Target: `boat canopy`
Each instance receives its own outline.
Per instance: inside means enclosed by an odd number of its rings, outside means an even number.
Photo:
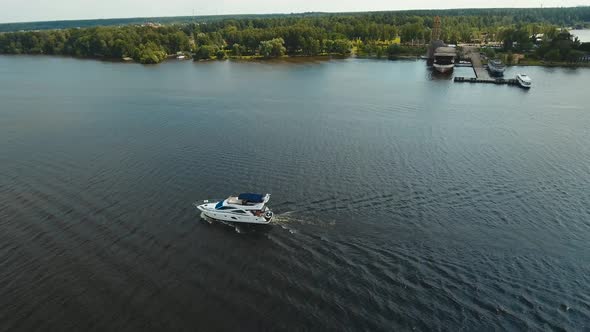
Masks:
[[[238,196],[238,199],[246,201],[253,203],[263,203],[265,198],[265,195],[259,194],[247,193],[243,193]]]
[[[434,55],[436,57],[440,57],[438,56],[445,57],[455,57],[457,52],[456,53],[456,49],[451,47],[439,47],[435,50]]]

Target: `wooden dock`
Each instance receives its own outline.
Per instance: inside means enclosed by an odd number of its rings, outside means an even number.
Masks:
[[[494,84],[515,85],[519,85],[518,81],[516,79],[492,78],[487,78],[487,79],[472,77],[474,78],[460,77],[454,77],[454,82],[463,83],[483,83]]]
[[[470,59],[476,76],[476,78],[486,80],[492,79],[491,78],[487,71],[482,62],[480,53],[478,49],[474,47],[466,47],[464,48],[466,56]]]
[[[466,57],[470,59],[476,77],[454,77],[454,82],[461,83],[482,83],[504,85],[512,85],[519,86],[519,82],[515,79],[495,78],[490,76],[486,68],[482,63],[481,56],[478,49],[474,47],[468,46],[464,47]]]

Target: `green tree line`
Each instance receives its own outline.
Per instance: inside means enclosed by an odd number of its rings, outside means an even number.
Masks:
[[[257,25],[266,19],[293,20],[304,18],[314,18],[330,16],[347,17],[363,17],[372,22],[399,25],[410,23],[416,17],[421,17],[425,19],[430,19],[435,16],[448,17],[458,17],[470,26],[488,27],[499,21],[503,25],[534,23],[543,22],[559,26],[576,27],[590,27],[590,7],[578,7],[565,8],[504,8],[470,9],[420,10],[412,10],[385,12],[330,14],[318,12],[293,14],[231,15],[197,16],[136,18],[102,19],[32,22],[14,23],[6,23],[0,24],[0,32],[67,29],[72,28],[85,28],[99,26],[141,25],[147,22],[154,22],[162,24],[183,24],[195,22],[207,23],[228,20],[236,20]]]
[[[538,60],[545,60],[551,62],[567,62],[572,63],[577,62],[584,56],[590,52],[590,43],[582,43],[580,40],[565,29],[558,29],[554,26],[547,26],[541,27],[528,25],[517,28],[507,28],[502,30],[499,35],[503,42],[503,51],[507,53],[507,62],[512,62],[513,53],[525,54],[527,59]],[[495,52],[491,48],[486,50],[488,57],[495,57]]]
[[[158,28],[131,26],[122,27],[98,27],[82,29],[52,30],[44,31],[5,33],[0,34],[0,53],[7,54],[33,54],[66,55],[81,57],[114,58],[130,57],[141,63],[159,63],[169,54],[185,50],[190,50],[189,36],[176,26],[170,26]]]
[[[75,56],[119,59],[127,56],[141,63],[157,63],[165,59],[166,55],[181,52],[191,52],[198,59],[223,58],[227,56],[249,56],[278,57],[283,55],[310,56],[325,54],[349,55],[353,49],[361,54],[373,56],[393,56],[423,52],[424,44],[430,40],[435,15],[442,15],[442,39],[450,43],[471,42],[508,41],[507,47],[514,45],[524,48],[530,45],[520,42],[534,33],[551,31],[563,24],[584,24],[590,21],[590,7],[570,8],[522,9],[486,9],[329,14],[315,13],[310,14],[224,17],[217,20],[200,21],[196,20],[161,26],[127,25],[0,33],[0,54],[55,54]]]

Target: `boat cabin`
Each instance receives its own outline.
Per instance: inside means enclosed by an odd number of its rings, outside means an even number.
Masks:
[[[456,49],[452,47],[439,47],[435,50],[434,55],[434,63],[436,64],[443,65],[447,65],[454,64],[456,55]]]
[[[252,210],[264,210],[264,205],[268,202],[270,198],[270,194],[263,195],[261,194],[243,193],[236,196],[231,196],[225,200],[218,203],[215,208],[219,210],[220,209],[227,207],[243,209]]]

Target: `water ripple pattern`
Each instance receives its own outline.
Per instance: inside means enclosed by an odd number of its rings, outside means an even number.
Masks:
[[[46,57],[0,56],[0,331],[56,331],[333,330],[337,331],[446,330],[590,330],[590,117],[581,86],[588,86],[589,69],[508,68],[506,76],[525,70],[536,82],[530,92],[507,86],[453,84],[451,79],[432,75],[421,61],[377,61],[356,59],[308,62],[170,62],[153,66]],[[203,220],[191,202],[245,191],[270,192],[276,220],[268,227],[234,226]],[[459,75],[469,76],[468,68],[458,68]]]

